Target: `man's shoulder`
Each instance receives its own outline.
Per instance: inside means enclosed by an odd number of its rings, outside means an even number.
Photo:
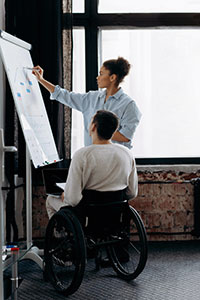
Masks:
[[[134,158],[133,153],[132,151],[125,146],[117,143],[113,143],[112,146],[113,144],[113,151],[124,154],[127,154],[129,157]]]
[[[111,143],[113,144],[105,145],[101,145],[101,147],[98,147],[98,145],[94,145],[94,144],[87,146],[81,148],[74,153],[73,158],[76,157],[84,157],[95,152],[101,152],[102,148],[109,150],[110,147],[110,151],[121,152],[123,153],[124,152],[128,154],[129,156],[133,157],[133,154],[131,150],[124,146],[116,143]]]
[[[74,153],[73,158],[76,157],[76,158],[79,157],[83,157],[89,153],[91,153],[95,147],[93,146],[95,145],[88,145],[90,146],[85,146],[79,149]]]

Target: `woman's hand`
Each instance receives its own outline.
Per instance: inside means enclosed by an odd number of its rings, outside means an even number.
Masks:
[[[32,69],[32,74],[34,74],[39,82],[51,93],[53,93],[55,89],[55,85],[54,85],[43,78],[43,76],[44,70],[38,65],[33,68]]]
[[[39,66],[35,66],[32,70],[32,73],[35,75],[38,80],[39,81],[40,81],[44,78],[43,77],[44,70],[38,65]]]

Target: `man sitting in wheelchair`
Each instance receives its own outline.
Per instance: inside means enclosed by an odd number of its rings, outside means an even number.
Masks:
[[[125,198],[128,200],[137,196],[138,186],[138,181],[135,160],[131,151],[124,146],[112,142],[112,136],[118,128],[119,121],[117,116],[113,113],[109,111],[99,110],[92,118],[89,128],[89,132],[92,139],[92,145],[84,147],[78,150],[74,155],[71,162],[64,192],[60,198],[49,196],[47,197],[46,204],[47,212],[50,219],[62,206],[77,206],[83,197],[83,190],[108,191],[114,191],[125,190]]]
[[[50,219],[46,230],[44,254],[44,277],[51,282],[57,291],[65,295],[69,295],[76,292],[82,281],[88,256],[88,250],[93,251],[97,270],[108,262],[120,278],[128,281],[134,279],[141,273],[145,266],[147,258],[147,243],[146,232],[142,220],[136,210],[128,204],[128,200],[137,196],[138,182],[135,160],[131,151],[122,145],[112,143],[112,136],[118,127],[118,119],[116,115],[108,111],[100,110],[93,116],[89,128],[90,135],[92,139],[92,145],[82,148],[75,153],[71,162],[63,194],[59,199],[48,195],[46,203],[48,215]],[[107,253],[107,261],[101,257]]]
[[[92,139],[92,145],[84,147],[79,150],[75,153],[71,162],[64,192],[60,198],[49,196],[47,197],[46,206],[49,219],[61,208],[67,206],[76,207],[75,212],[84,228],[85,218],[83,211],[83,207],[80,205],[83,199],[88,198],[93,198],[96,202],[105,200],[106,201],[118,201],[115,199],[122,197],[127,200],[137,196],[138,184],[137,174],[135,160],[131,151],[123,145],[112,143],[112,136],[118,128],[119,121],[117,116],[113,113],[109,111],[99,110],[92,118],[89,128],[89,132]],[[90,218],[92,225],[96,230],[101,231],[101,223],[98,219],[97,215],[101,218],[100,213]],[[107,257],[101,260],[101,266],[106,268],[110,263]],[[129,259],[128,254],[121,251],[119,254],[123,261]],[[104,217],[106,217],[104,211],[103,213]]]

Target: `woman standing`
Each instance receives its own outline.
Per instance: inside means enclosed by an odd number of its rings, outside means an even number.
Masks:
[[[84,138],[85,146],[91,145],[92,141],[89,132],[89,126],[92,116],[99,110],[107,110],[116,114],[119,118],[119,127],[117,132],[113,136],[112,141],[121,144],[130,148],[135,130],[139,123],[141,116],[141,114],[135,102],[127,95],[123,91],[119,85],[128,74],[130,69],[130,65],[128,61],[121,57],[105,61],[101,67],[99,74],[97,77],[97,82],[99,89],[103,88],[105,90],[91,91],[82,94],[71,92],[56,85],[54,85],[43,78],[43,69],[39,66],[33,67],[33,73],[41,84],[51,93],[50,98],[52,100],[56,100],[63,104],[80,111],[83,113],[84,123]]]

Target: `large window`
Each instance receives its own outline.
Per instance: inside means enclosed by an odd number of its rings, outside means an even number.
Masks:
[[[77,92],[78,93],[84,93],[85,91],[85,50],[84,52],[85,46],[85,32],[83,28],[81,29],[74,29],[73,32],[73,75],[72,82],[73,90]],[[72,124],[71,153],[72,157],[73,156],[74,152],[80,148],[84,145],[83,128],[83,118],[82,113],[76,110],[72,109]]]
[[[168,1],[160,0],[122,0],[124,1],[118,0],[99,0],[99,7],[98,12],[101,13],[134,13],[138,12],[140,13],[142,12],[149,13],[160,12],[158,13],[165,12],[200,12],[200,1],[198,0],[166,0]]]
[[[199,81],[200,59],[200,30],[181,30],[163,29],[155,30],[151,29],[145,30],[125,30],[102,30],[102,61],[114,57],[123,56],[129,60],[132,66],[131,72],[122,86],[126,93],[132,97],[136,102],[143,114],[141,121],[137,129],[134,140],[134,153],[138,158],[175,157],[195,157],[199,155],[200,147],[200,139],[198,138],[200,103],[200,88]]]
[[[200,89],[199,80],[200,58],[200,1],[192,0],[172,0],[163,2],[159,0],[126,0],[122,1],[114,0],[85,0],[85,13],[75,13],[73,17],[74,23],[74,28],[82,26],[85,30],[85,57],[86,91],[96,89],[96,77],[101,64],[105,59],[123,56],[129,60],[132,66],[131,73],[125,80],[122,87],[136,102],[142,113],[142,118],[134,137],[134,153],[139,163],[154,163],[158,164],[169,163],[200,163],[200,143],[199,134],[200,126],[198,121],[200,108]],[[74,91],[79,91],[80,80],[74,72]],[[83,50],[78,40],[79,45],[76,49]],[[74,47],[74,56],[79,56]],[[82,128],[76,132],[81,132]],[[74,151],[78,149],[74,146]]]
[[[84,0],[75,0],[74,2],[73,0],[72,11],[74,13],[84,13],[85,9]]]

